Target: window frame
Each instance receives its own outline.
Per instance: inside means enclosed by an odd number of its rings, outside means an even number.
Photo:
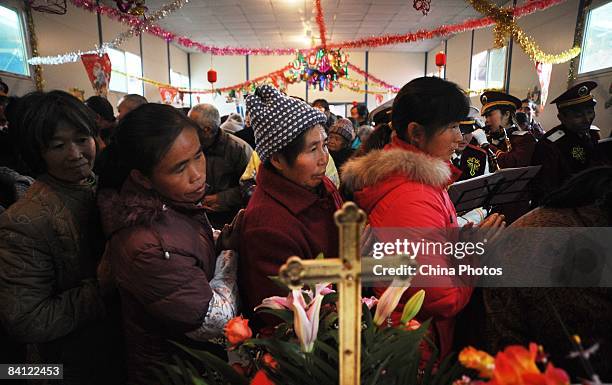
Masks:
[[[125,94],[136,93],[142,96],[144,96],[145,91],[144,82],[143,80],[135,80],[140,83],[139,92],[130,92],[130,76],[120,75],[125,77],[125,91],[122,90],[112,89],[109,83],[109,91],[114,93]],[[140,66],[139,68],[140,74],[131,74],[143,78],[142,60],[141,56],[132,52],[119,49],[115,48],[109,48],[122,54],[124,72],[130,75],[130,71],[128,69],[128,65],[127,54],[129,54],[138,57],[140,60]],[[111,71],[111,84],[113,79]],[[111,56],[109,53],[109,58]],[[112,65],[112,58],[111,63]],[[117,76],[117,74],[114,75]]]
[[[506,46],[499,48],[489,48],[485,50],[472,54],[470,58],[469,89],[472,90],[486,89],[497,88],[503,88],[506,81],[507,75],[508,50]],[[491,62],[491,52],[495,50],[504,50],[503,71],[503,76],[500,87],[493,87],[487,83],[489,83],[488,74],[490,73],[489,66]],[[486,60],[487,62],[485,71],[486,71],[485,87],[473,87],[473,81],[472,72],[474,71],[475,67],[473,60],[475,56],[482,54],[484,52],[486,52]]]
[[[20,22],[21,30],[24,46],[26,63],[28,74],[26,75],[0,70],[0,77],[8,77],[21,80],[27,80],[34,81],[35,72],[33,66],[26,62],[32,57],[31,51],[29,31],[27,27],[27,21],[23,9],[10,0],[0,4],[2,6],[16,13]]]
[[[583,48],[585,44],[585,40],[587,36],[587,32],[590,21],[591,16],[591,12],[599,8],[612,3],[612,2],[603,0],[595,1],[588,7],[581,11],[584,12],[583,19],[582,31],[580,31],[582,35],[581,44],[581,48]],[[598,75],[607,74],[612,72],[612,66],[602,68],[586,72],[579,72],[582,65],[583,52],[582,49],[578,57],[574,60],[577,60],[576,67],[576,79],[585,78],[597,77]]]

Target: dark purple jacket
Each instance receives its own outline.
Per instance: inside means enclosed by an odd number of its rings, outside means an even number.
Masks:
[[[212,232],[203,208],[192,204],[178,204],[164,201],[156,194],[144,189],[128,178],[119,193],[110,190],[100,191],[98,199],[104,230],[108,240],[104,257],[109,259],[121,295],[125,336],[127,348],[128,374],[129,383],[148,385],[156,382],[149,371],[156,361],[169,362],[172,351],[167,339],[182,341],[185,332],[197,329],[204,320],[212,294],[209,282],[214,275],[215,256]]]

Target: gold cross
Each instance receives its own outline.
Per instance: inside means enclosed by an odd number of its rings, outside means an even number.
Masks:
[[[339,384],[346,385],[360,385],[360,375],[361,313],[362,309],[361,296],[361,259],[359,246],[361,234],[367,215],[352,202],[346,202],[342,208],[333,215],[339,230],[340,258],[309,260],[303,260],[296,256],[291,256],[279,271],[279,277],[292,289],[300,289],[304,283],[313,283],[332,282],[337,283],[339,297],[338,302],[339,326]]]

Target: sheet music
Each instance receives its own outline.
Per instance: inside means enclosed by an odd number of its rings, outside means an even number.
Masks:
[[[528,166],[530,167],[510,168],[498,170],[494,173],[473,178],[468,180],[457,182],[450,186],[448,191],[451,199],[455,205],[457,212],[463,212],[471,210],[478,207],[486,207],[494,205],[500,205],[523,201],[527,199],[527,186],[530,180],[538,173],[541,166]]]

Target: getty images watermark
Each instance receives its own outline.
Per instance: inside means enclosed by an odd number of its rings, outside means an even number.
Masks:
[[[612,287],[612,228],[582,228],[534,228],[506,229],[492,240],[489,233],[482,230],[463,232],[459,229],[401,229],[395,228],[373,229],[366,235],[362,247],[362,276],[365,284],[374,286],[392,281],[401,282],[401,279],[411,278],[411,285],[422,287],[461,287],[470,286],[495,287]]]

